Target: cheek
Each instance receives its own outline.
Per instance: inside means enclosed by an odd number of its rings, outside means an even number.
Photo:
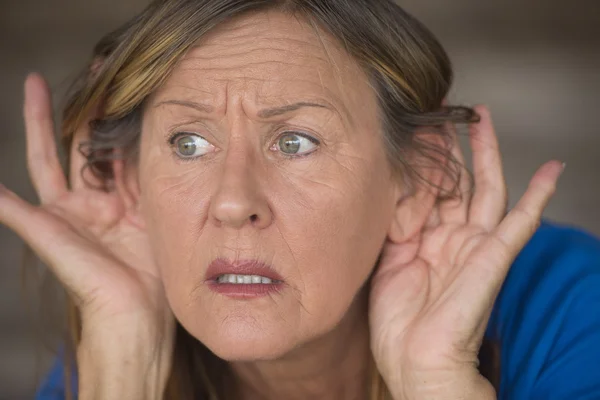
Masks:
[[[270,179],[271,184],[279,189],[273,199],[274,209],[280,211],[278,228],[292,254],[302,286],[298,288],[303,306],[307,311],[307,321],[313,319],[315,324],[336,324],[349,307],[353,299],[372,271],[386,237],[392,214],[394,204],[392,183],[387,168],[387,164],[378,165],[363,159],[353,158],[352,162],[341,163],[333,159],[319,167],[317,174],[312,167],[301,174],[279,174]]]
[[[393,206],[391,183],[384,164],[379,165],[356,157],[345,163],[333,158],[327,158],[315,163],[303,162],[281,166],[270,166],[257,174],[261,195],[273,216],[273,223],[261,231],[246,230],[244,234],[216,227],[211,221],[209,212],[212,194],[219,190],[219,181],[210,177],[220,176],[218,162],[207,166],[200,163],[176,164],[162,155],[153,159],[149,156],[141,165],[141,207],[148,229],[152,247],[174,313],[187,330],[224,358],[247,357],[276,355],[329,331],[343,318],[374,266],[385,238]],[[206,268],[212,259],[230,255],[241,250],[245,258],[257,258],[273,264],[290,286],[280,294],[263,302],[238,304],[221,298],[206,288],[204,283]],[[245,247],[240,250],[240,236]]]
[[[202,178],[206,174],[200,174],[191,167],[179,167],[174,171],[168,163],[155,163],[153,167],[147,169],[147,178],[142,186],[141,199],[141,210],[147,226],[153,252],[170,300],[175,303],[189,302],[188,297],[194,286],[204,279],[200,255],[199,240],[202,235],[209,202],[208,190],[209,182]]]

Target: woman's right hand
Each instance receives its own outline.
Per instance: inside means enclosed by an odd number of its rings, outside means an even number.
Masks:
[[[41,76],[33,74],[26,79],[24,113],[26,126],[28,170],[41,202],[39,206],[31,205],[0,185],[0,221],[18,234],[51,269],[76,303],[82,318],[82,342],[77,356],[86,362],[102,364],[123,362],[122,357],[134,357],[134,364],[147,362],[153,363],[161,359],[161,380],[165,379],[166,372],[164,364],[170,357],[172,349],[174,320],[167,303],[144,227],[132,217],[135,201],[125,184],[123,161],[114,161],[115,181],[114,190],[108,191],[93,189],[83,181],[80,171],[86,160],[78,151],[72,151],[70,191],[57,155],[50,93],[47,85]],[[90,124],[82,124],[75,136],[74,145],[88,137]],[[144,370],[151,366],[140,365]],[[82,356],[81,346],[86,346]]]

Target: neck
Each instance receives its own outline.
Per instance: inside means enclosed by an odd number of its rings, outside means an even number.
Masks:
[[[368,389],[369,371],[371,367],[371,355],[369,337],[366,293],[361,293],[343,319],[334,330],[319,338],[296,349],[282,358],[271,361],[233,363],[232,368],[240,384],[241,396],[244,400],[299,399],[325,399],[356,400],[365,398]]]

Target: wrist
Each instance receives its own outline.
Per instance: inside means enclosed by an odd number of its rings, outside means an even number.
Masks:
[[[497,398],[495,390],[489,381],[479,374],[478,370],[458,371],[451,371],[430,371],[426,372],[422,371],[411,371],[397,375],[390,380],[384,375],[382,375],[394,400],[422,400],[426,399],[445,400],[454,400],[458,399],[469,400],[496,400]]]
[[[162,399],[165,386],[170,372],[173,343],[173,335],[141,329],[116,330],[106,327],[100,330],[83,329],[82,338],[77,349],[77,360],[79,380],[79,399],[84,400],[106,400],[120,398],[147,400]]]

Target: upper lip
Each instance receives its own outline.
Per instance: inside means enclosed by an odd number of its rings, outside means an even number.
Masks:
[[[256,275],[268,278],[274,281],[283,281],[283,278],[269,265],[263,262],[256,260],[246,260],[230,261],[224,258],[218,258],[210,263],[206,273],[206,281],[213,281],[225,274],[246,275]]]

